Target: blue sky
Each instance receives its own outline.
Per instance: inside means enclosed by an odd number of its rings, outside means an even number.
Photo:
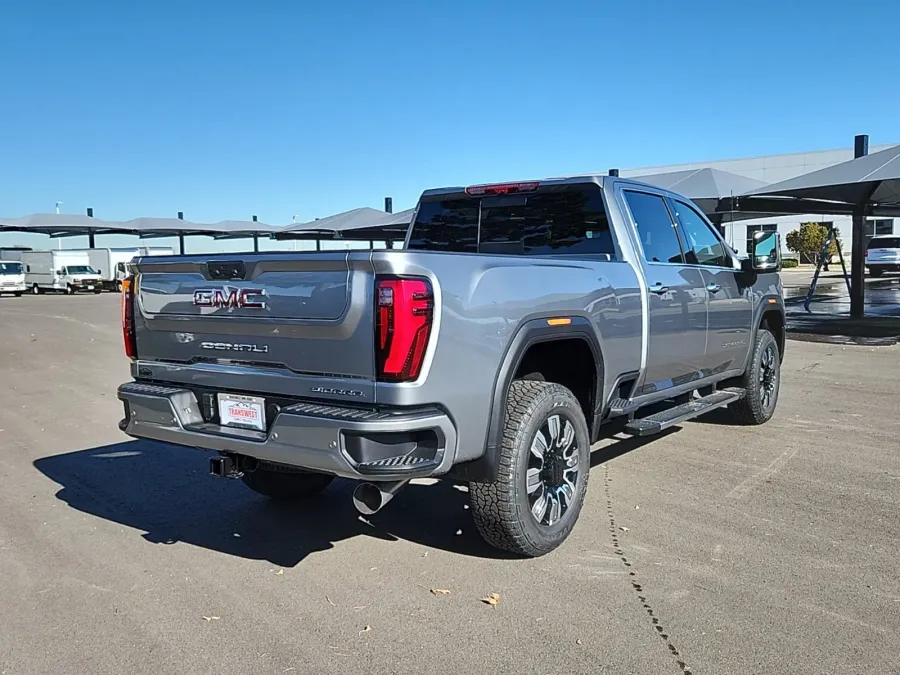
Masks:
[[[173,216],[178,209],[195,221],[258,217],[281,225],[297,214],[303,221],[362,205],[380,207],[384,196],[393,195],[396,210],[412,206],[422,189],[434,186],[848,146],[856,133],[870,133],[872,144],[900,141],[897,33],[900,5],[886,0],[865,3],[797,2],[565,2],[346,2],[195,0],[139,2],[7,0],[0,5],[0,215],[50,212],[58,199],[66,212],[82,213],[91,205],[98,217]]]

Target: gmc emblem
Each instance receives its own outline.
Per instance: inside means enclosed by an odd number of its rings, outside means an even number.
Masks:
[[[193,292],[193,305],[201,307],[231,308],[265,309],[267,305],[264,299],[265,293],[264,289],[234,289],[226,287],[222,289],[198,289]]]

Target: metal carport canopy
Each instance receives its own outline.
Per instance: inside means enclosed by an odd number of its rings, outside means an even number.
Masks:
[[[714,222],[718,224],[732,220],[756,218],[760,215],[720,209],[721,199],[746,193],[751,190],[764,188],[767,183],[740,175],[708,167],[656,174],[622,177],[642,182],[679,193],[691,200]]]
[[[28,232],[48,235],[54,237],[81,236],[95,234],[135,234],[132,230],[122,227],[122,223],[111,221],[106,221],[84,215],[60,214],[34,214],[28,216],[16,218],[6,218],[0,217],[0,231],[7,231]]]
[[[867,216],[900,216],[900,146],[895,146],[870,155],[866,154],[869,137],[859,135],[856,139],[857,158],[787,180],[752,190],[725,203],[721,207],[756,212],[760,211],[831,215],[853,215],[851,317],[863,317],[865,288],[864,279],[864,223]]]
[[[389,214],[370,207],[361,207],[309,222],[289,225],[280,229],[275,236],[276,239],[321,239],[323,234],[338,239],[353,240],[398,239],[405,235],[414,210],[410,209],[396,214]]]

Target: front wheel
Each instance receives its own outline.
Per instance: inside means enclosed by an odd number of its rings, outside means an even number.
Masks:
[[[67,284],[65,291],[67,295],[72,295],[76,292],[74,288],[71,284]]]
[[[258,469],[252,472],[245,473],[242,478],[245,485],[259,494],[278,500],[292,500],[303,499],[313,496],[328,487],[333,480],[333,476],[315,473],[303,472],[274,471],[262,469]]]
[[[18,291],[16,292],[14,292],[14,296],[18,298],[18,297],[22,297],[23,293],[24,292]]]
[[[780,355],[777,342],[771,332],[761,327],[757,333],[754,349],[740,386],[744,389],[745,395],[741,400],[729,406],[735,421],[742,424],[757,425],[767,422],[774,414],[780,388]]]
[[[470,483],[470,501],[475,524],[483,538],[494,547],[528,557],[541,556],[555,549],[569,536],[579,516],[586,494],[590,464],[590,436],[584,414],[578,401],[569,389],[555,383],[517,379],[512,383],[508,395],[505,426],[500,453],[497,479],[490,483]]]
[[[882,276],[883,272],[882,268],[873,267],[869,268],[869,272],[870,276],[877,278]]]

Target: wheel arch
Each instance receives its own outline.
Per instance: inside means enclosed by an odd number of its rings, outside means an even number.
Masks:
[[[477,459],[454,466],[449,473],[450,477],[462,480],[481,482],[490,482],[496,478],[506,412],[507,398],[510,386],[523,365],[530,351],[537,346],[574,340],[582,342],[589,351],[593,364],[593,380],[587,406],[584,399],[580,398],[587,419],[589,431],[593,437],[600,422],[604,398],[604,363],[602,346],[592,322],[586,316],[556,313],[551,315],[527,318],[518,328],[509,343],[495,377],[491,400],[491,407],[486,435],[484,454]],[[567,322],[554,325],[547,322],[554,319]]]

